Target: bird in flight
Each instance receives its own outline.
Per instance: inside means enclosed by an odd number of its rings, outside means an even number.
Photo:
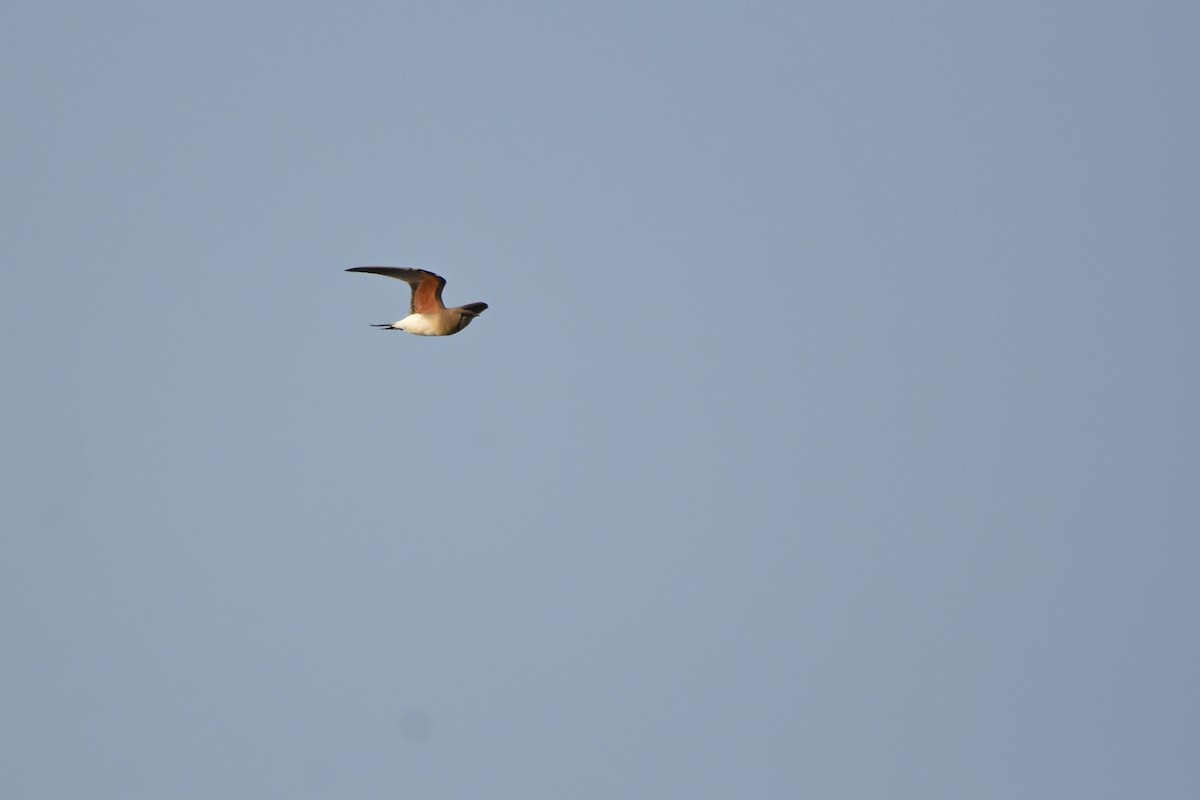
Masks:
[[[478,302],[451,308],[444,307],[441,295],[446,282],[444,278],[426,270],[407,268],[367,266],[347,269],[346,271],[371,273],[406,281],[412,288],[410,314],[396,323],[372,325],[383,330],[399,330],[421,336],[448,336],[461,331],[476,317],[489,307],[486,303]]]

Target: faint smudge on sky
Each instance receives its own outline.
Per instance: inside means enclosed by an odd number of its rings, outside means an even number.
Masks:
[[[425,741],[431,736],[433,729],[433,724],[429,715],[422,709],[418,707],[409,707],[401,712],[399,719],[399,725],[402,736],[408,741],[416,743]]]

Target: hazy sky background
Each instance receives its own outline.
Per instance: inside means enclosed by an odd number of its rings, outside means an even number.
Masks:
[[[702,798],[1088,798],[1200,797],[1200,154],[1200,8],[1193,2],[838,2],[8,3],[0,13],[2,247],[0,441],[0,796],[15,798]],[[465,333],[435,340],[369,329],[406,313],[404,284],[342,270],[364,263],[426,267],[447,276],[446,300],[492,305]]]

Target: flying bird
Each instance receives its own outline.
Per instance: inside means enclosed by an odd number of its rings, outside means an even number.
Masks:
[[[371,325],[386,330],[400,330],[412,334],[426,336],[448,336],[461,331],[476,317],[489,307],[486,303],[478,302],[446,309],[442,301],[442,291],[446,282],[442,277],[423,269],[370,266],[350,268],[345,271],[371,273],[406,281],[411,286],[412,292],[410,314],[396,323]]]

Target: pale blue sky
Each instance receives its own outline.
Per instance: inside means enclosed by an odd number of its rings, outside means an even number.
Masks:
[[[1187,798],[1200,794],[1200,543],[1200,234],[1200,10],[1186,2],[642,3],[37,3],[10,3],[0,14],[3,281],[0,416],[0,796],[18,798],[913,798]],[[425,267],[447,276],[446,300],[492,306],[461,335],[434,340],[371,330],[407,309],[404,284],[342,270],[367,263]]]

